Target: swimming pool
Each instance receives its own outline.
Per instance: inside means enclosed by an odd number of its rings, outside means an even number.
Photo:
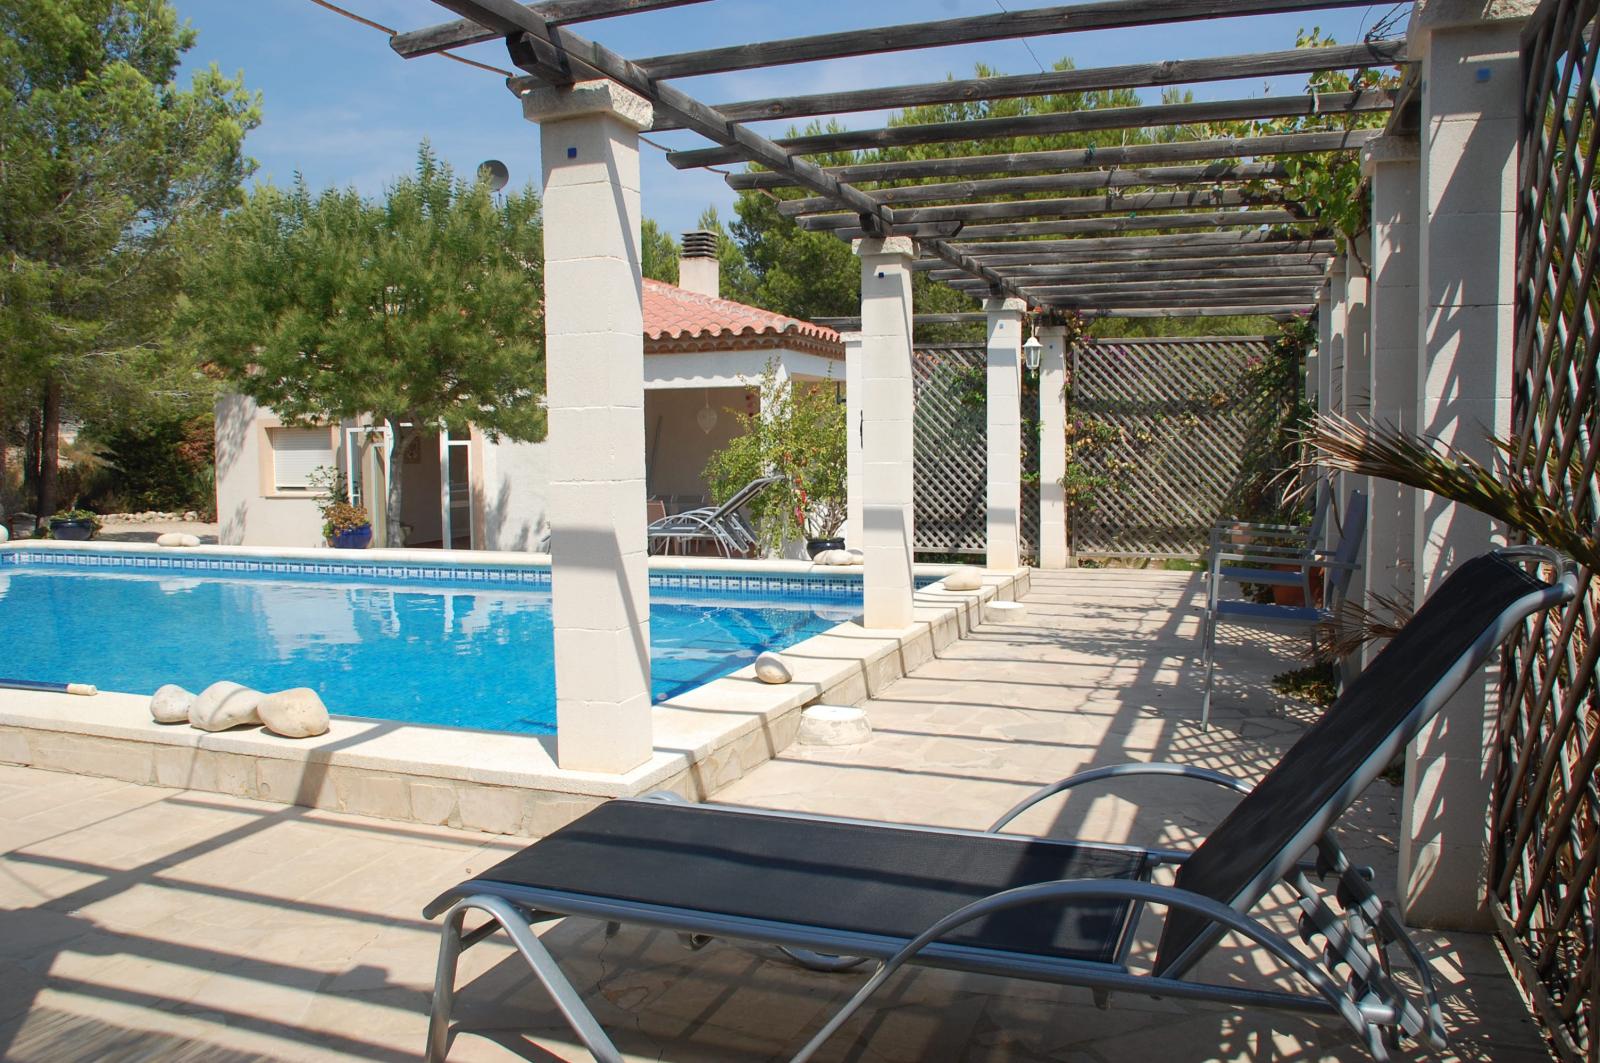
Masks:
[[[14,551],[0,556],[0,673],[7,678],[92,683],[105,689],[143,694],[171,681],[195,690],[224,678],[265,690],[310,685],[336,714],[438,725],[543,734],[554,732],[555,697],[548,569],[278,562],[240,559]],[[651,575],[652,694],[657,702],[737,670],[765,649],[782,649],[860,614],[860,582],[750,577],[676,571]]]

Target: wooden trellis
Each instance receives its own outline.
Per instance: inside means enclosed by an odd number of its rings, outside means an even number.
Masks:
[[[1069,422],[1099,421],[1116,433],[1112,443],[1082,458],[1088,472],[1107,481],[1088,502],[1072,510],[1073,552],[1088,557],[1193,557],[1202,551],[1211,521],[1234,510],[1248,454],[1266,441],[1259,438],[1263,411],[1283,397],[1265,394],[1245,379],[1250,360],[1268,357],[1271,339],[1252,338],[1091,340],[1081,345],[1075,357]],[[916,395],[916,550],[925,554],[981,554],[985,551],[986,434],[983,343],[918,347],[914,364]],[[1024,476],[1038,472],[1037,394],[1024,388]],[[1023,544],[1025,553],[1037,555],[1039,524],[1037,483],[1024,483]]]
[[[1508,649],[1503,674],[1491,824],[1491,908],[1500,936],[1560,1055],[1570,1060],[1593,1060],[1600,1049],[1600,959],[1596,921],[1600,916],[1600,795],[1594,779],[1600,760],[1600,704],[1595,671],[1600,654],[1594,574],[1584,571],[1580,596],[1559,613],[1533,618]],[[1600,286],[1596,158],[1600,111],[1596,72],[1600,51],[1600,0],[1546,0],[1531,19],[1523,37],[1523,70],[1527,80],[1521,129],[1512,476],[1541,481],[1583,522],[1593,524],[1600,515],[1595,473],[1600,447],[1593,434],[1600,423]]]
[[[1246,379],[1250,365],[1270,356],[1271,338],[1101,340],[1083,344],[1074,352],[1068,421],[1080,443],[1074,455],[1087,474],[1102,481],[1081,505],[1073,506],[1070,533],[1078,556],[1195,557],[1203,551],[1211,523],[1234,510],[1251,451],[1268,441],[1259,438],[1265,408],[1283,402],[1283,396],[1267,394]],[[1109,442],[1097,447],[1086,441],[1097,431]]]

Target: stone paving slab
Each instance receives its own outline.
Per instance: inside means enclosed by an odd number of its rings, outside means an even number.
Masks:
[[[0,765],[0,1059],[407,1060],[420,1057],[437,936],[419,910],[433,895],[519,846],[514,839]],[[1265,678],[1294,664],[1294,643],[1224,640],[1214,727],[1198,730],[1199,679],[1192,660],[1198,585],[1186,574],[1081,571],[1035,574],[1027,624],[983,627],[865,704],[876,733],[859,748],[792,748],[716,795],[730,802],[980,828],[1034,787],[1094,764],[1173,758],[1257,779],[1312,717],[1270,695]],[[1084,990],[936,971],[903,973],[819,1057],[855,1061],[1357,1060],[1366,1057],[1331,1021],[1118,995],[1101,1011]],[[695,1061],[785,1059],[860,980],[800,970],[766,950],[720,941],[691,954],[671,935],[626,929],[608,940],[600,924],[568,920],[543,935],[629,1058]],[[509,947],[492,940],[464,954],[453,1060],[584,1059]],[[1531,1061],[1548,1058],[1489,938],[1426,934],[1456,1040],[1444,1058]],[[1097,792],[1029,813],[1015,829],[1061,835],[1191,846],[1229,805],[1228,796],[1152,781],[1119,797]],[[1393,883],[1398,792],[1380,781],[1345,819],[1346,848]],[[1248,950],[1225,943],[1207,962],[1207,974],[1259,987],[1279,979]],[[1266,901],[1268,918],[1284,923],[1286,897]],[[1146,925],[1136,955],[1152,946]]]

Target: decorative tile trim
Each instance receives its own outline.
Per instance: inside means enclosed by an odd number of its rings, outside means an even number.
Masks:
[[[550,569],[545,566],[418,565],[407,564],[331,562],[132,553],[100,554],[84,551],[23,549],[0,551],[0,566],[31,565],[206,573],[233,573],[252,576],[338,577],[388,583],[452,584],[456,583],[512,585],[544,589],[550,588]],[[862,588],[859,573],[813,576],[665,570],[650,573],[649,582],[652,590],[687,592],[697,591],[740,594],[767,598],[860,599]],[[934,577],[918,577],[915,585],[920,588],[934,582]]]

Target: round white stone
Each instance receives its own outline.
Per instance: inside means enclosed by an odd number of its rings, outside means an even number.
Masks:
[[[772,652],[764,652],[756,658],[753,666],[757,678],[767,684],[783,684],[791,681],[792,675],[788,665],[781,656]]]
[[[258,707],[263,695],[257,691],[229,681],[222,681],[210,685],[196,697],[190,709],[189,718],[191,726],[203,730],[215,732],[239,726],[261,724]]]
[[[841,555],[848,559],[846,551],[831,549],[819,552],[813,560],[815,564],[826,566],[833,566],[849,562],[841,560]]]
[[[267,694],[261,698],[257,711],[266,729],[283,737],[296,738],[318,736],[329,730],[329,713],[317,692],[309,688],[293,688],[288,690]]]
[[[945,589],[949,591],[971,591],[980,589],[982,585],[982,573],[978,568],[971,566],[962,566],[945,577],[942,582]]]
[[[0,524],[0,543],[8,542],[10,535],[9,530],[4,524]]]
[[[860,744],[870,738],[871,728],[864,711],[858,707],[821,704],[815,704],[802,710],[798,738],[800,744],[822,746],[836,746]]]
[[[1011,624],[1025,621],[1027,617],[1027,608],[1025,604],[1017,602],[999,601],[990,601],[985,608],[985,620],[990,623],[1003,624]]]
[[[196,547],[202,544],[199,537],[190,533],[180,533],[180,545],[183,547]]]
[[[161,547],[173,548],[183,546],[183,534],[176,532],[167,532],[159,535],[156,540],[156,544]]]
[[[167,684],[160,687],[152,696],[150,703],[150,711],[153,719],[160,723],[182,723],[188,721],[192,705],[196,698],[195,694],[175,684]]]
[[[853,548],[846,551],[850,559],[848,563],[852,565],[864,565],[865,555],[863,550]]]

